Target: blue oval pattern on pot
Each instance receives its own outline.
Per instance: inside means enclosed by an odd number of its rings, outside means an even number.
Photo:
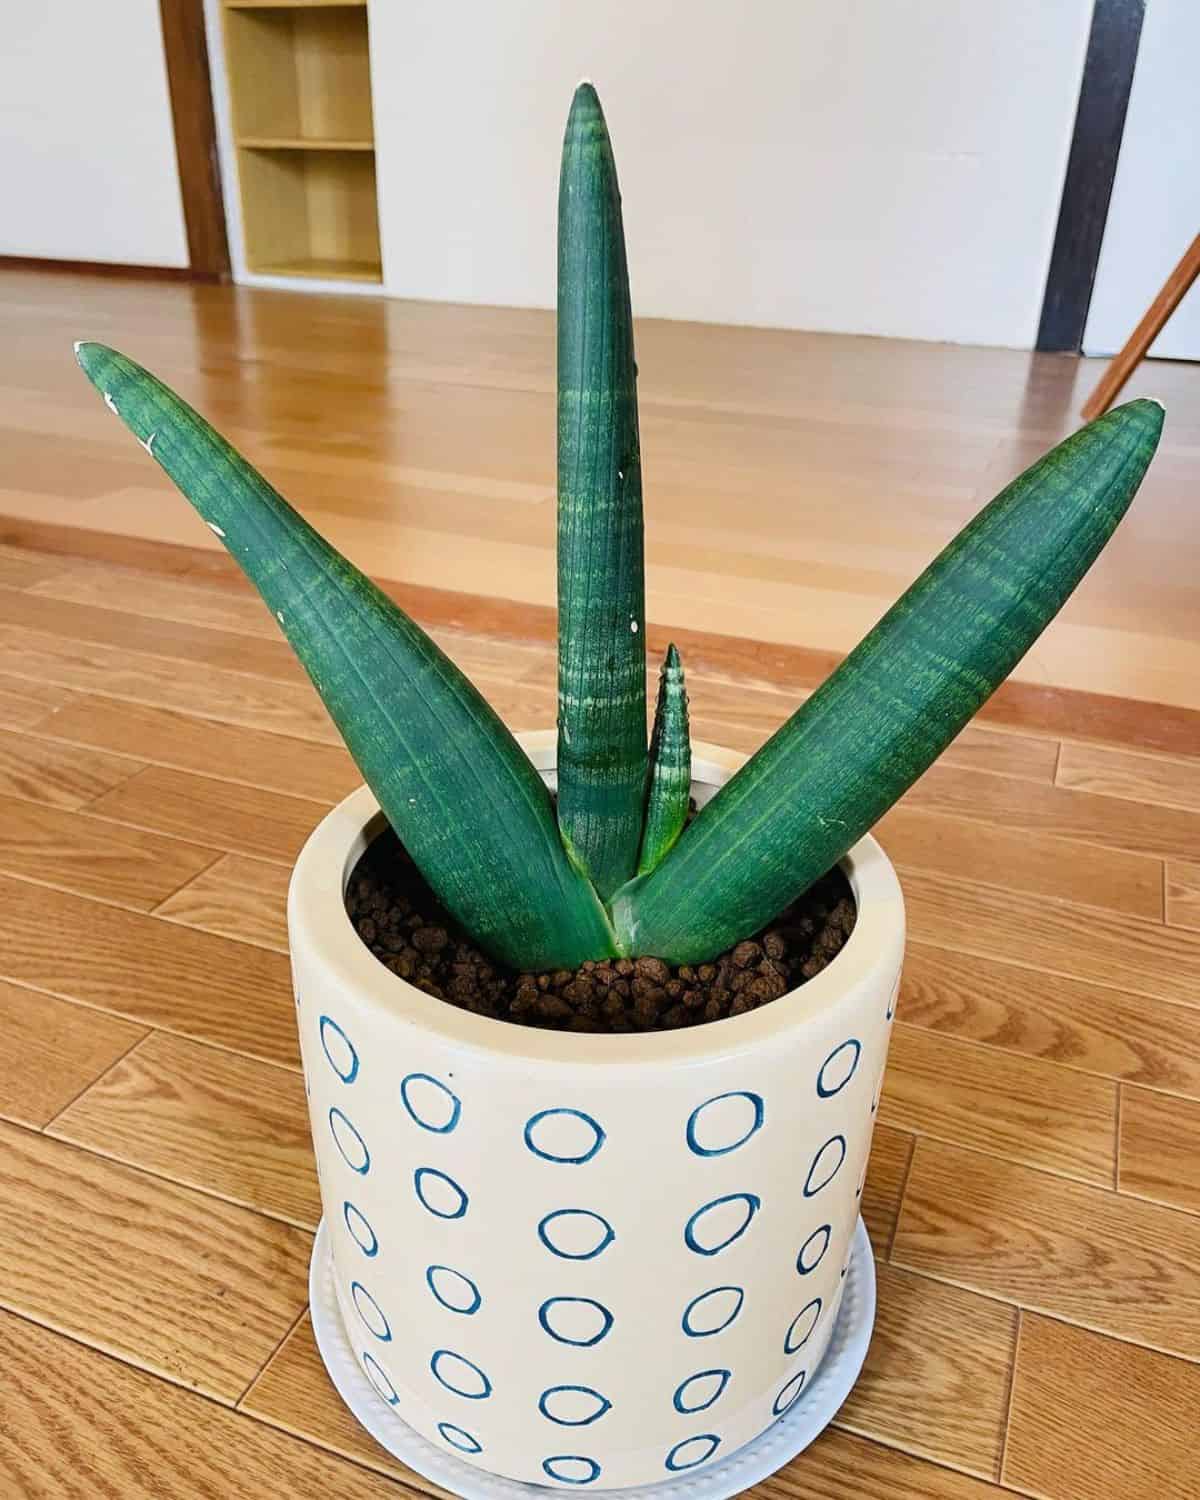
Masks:
[[[455,1424],[447,1422],[439,1422],[437,1430],[444,1440],[453,1447],[464,1453],[471,1455],[476,1455],[483,1452],[482,1444],[473,1435]]]
[[[781,1416],[793,1406],[799,1398],[803,1388],[806,1376],[806,1370],[801,1370],[787,1381],[776,1396],[772,1409],[775,1416]]]
[[[802,1274],[809,1274],[817,1268],[828,1247],[831,1236],[831,1225],[825,1224],[812,1232],[801,1247],[797,1259],[797,1270]]]
[[[359,1281],[352,1281],[350,1289],[353,1302],[360,1318],[366,1328],[383,1343],[391,1341],[392,1335],[387,1318],[374,1298]]]
[[[784,1352],[789,1355],[795,1353],[805,1344],[815,1328],[822,1308],[822,1300],[819,1296],[814,1298],[801,1309],[793,1320],[785,1336]]]
[[[729,1091],[709,1099],[692,1111],[687,1123],[685,1137],[688,1147],[694,1154],[704,1157],[718,1157],[736,1150],[747,1142],[762,1126],[764,1119],[764,1104],[760,1095],[747,1091]]]
[[[684,1439],[674,1445],[666,1457],[665,1466],[671,1473],[693,1468],[707,1461],[715,1452],[720,1444],[720,1438],[716,1434],[708,1433]]]
[[[699,1294],[689,1302],[682,1315],[682,1326],[684,1333],[691,1337],[706,1337],[718,1334],[731,1325],[741,1312],[745,1299],[744,1289],[738,1286],[722,1285]]]
[[[414,1190],[423,1207],[434,1216],[445,1219],[458,1219],[466,1214],[469,1203],[468,1194],[447,1174],[433,1167],[420,1167],[414,1173]],[[448,1190],[451,1195],[448,1199],[445,1195]]]
[[[573,1296],[555,1296],[544,1301],[538,1311],[538,1319],[545,1332],[559,1342],[580,1347],[592,1347],[606,1337],[614,1322],[612,1313],[601,1303],[593,1298]],[[577,1326],[570,1328],[571,1320],[577,1320]]]
[[[400,1398],[389,1378],[370,1352],[363,1352],[362,1361],[368,1377],[377,1393],[390,1405],[394,1406],[398,1404]]]
[[[543,1245],[556,1256],[572,1260],[590,1260],[600,1255],[614,1240],[616,1236],[608,1219],[592,1210],[572,1208],[556,1210],[544,1216],[537,1226],[537,1234]],[[587,1238],[573,1239],[577,1235],[586,1235]]]
[[[351,1169],[360,1175],[366,1175],[370,1168],[370,1153],[363,1138],[345,1113],[334,1105],[329,1111],[328,1120],[332,1136],[342,1158]]]
[[[533,1115],[524,1126],[524,1138],[527,1148],[541,1159],[558,1164],[581,1165],[593,1160],[604,1144],[606,1132],[591,1115],[573,1108],[558,1107],[543,1110]],[[568,1138],[555,1140],[556,1136]]]
[[[320,1017],[319,1026],[320,1042],[326,1058],[333,1070],[343,1083],[352,1084],[356,1079],[359,1068],[359,1060],[356,1050],[339,1024],[325,1013]]]
[[[761,1199],[753,1193],[735,1193],[722,1196],[696,1210],[689,1219],[685,1228],[684,1237],[687,1247],[695,1253],[707,1256],[718,1254],[743,1235],[761,1205]],[[704,1219],[718,1213],[727,1204],[740,1204],[742,1208],[741,1222],[732,1228],[717,1229],[716,1234],[720,1237],[706,1241],[703,1237],[705,1230]]]
[[[413,1122],[426,1131],[438,1134],[448,1134],[456,1128],[461,1118],[461,1102],[456,1094],[438,1079],[427,1073],[415,1072],[407,1075],[401,1082],[400,1094],[403,1105]]]
[[[612,1403],[599,1392],[589,1387],[580,1385],[561,1385],[548,1388],[540,1397],[538,1404],[539,1410],[547,1419],[559,1425],[573,1427],[588,1426],[602,1418],[612,1408]]]
[[[705,1410],[713,1405],[725,1391],[732,1373],[728,1368],[715,1368],[702,1371],[688,1377],[680,1383],[673,1395],[674,1409],[682,1414],[691,1414]]]
[[[450,1267],[436,1264],[428,1267],[426,1271],[426,1281],[433,1296],[447,1310],[464,1315],[472,1315],[479,1310],[482,1300],[478,1287],[470,1277]]]
[[[464,1356],[448,1349],[438,1349],[430,1359],[430,1369],[435,1378],[450,1392],[470,1400],[482,1400],[491,1395],[493,1387],[490,1379],[480,1367]]]
[[[809,1168],[803,1191],[805,1197],[812,1197],[828,1184],[837,1174],[845,1160],[847,1151],[845,1137],[839,1134],[830,1138],[818,1151]]]
[[[594,1482],[602,1472],[600,1464],[593,1458],[579,1455],[556,1455],[543,1460],[542,1468],[548,1476],[562,1483],[585,1485]]]
[[[826,1059],[818,1073],[817,1084],[817,1095],[822,1098],[831,1098],[850,1082],[856,1072],[861,1053],[861,1043],[852,1037],[838,1046]]]
[[[379,1242],[372,1227],[360,1210],[347,1199],[343,1206],[343,1215],[348,1232],[363,1253],[370,1259],[378,1254]]]

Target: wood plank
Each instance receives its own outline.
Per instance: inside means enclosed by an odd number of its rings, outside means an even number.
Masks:
[[[64,889],[149,910],[218,859],[219,851],[121,826],[81,812],[42,806],[16,798],[0,796],[0,871],[59,886]]]
[[[21,627],[70,641],[101,645],[131,652],[186,661],[290,683],[306,681],[302,666],[277,628],[270,636],[253,636],[156,616],[147,612],[108,608],[98,604],[76,602],[29,591],[0,588],[0,625]]]
[[[340,1500],[400,1500],[415,1493],[209,1401],[7,1314],[0,1314],[0,1355],[5,1371],[5,1421],[0,1430],[0,1489],[22,1500],[204,1500],[261,1500],[265,1496],[337,1495]]]
[[[877,1121],[874,1130],[866,1180],[863,1187],[860,1208],[877,1258],[886,1259],[890,1251],[913,1146],[913,1136]]]
[[[140,761],[80,747],[43,741],[15,731],[0,730],[0,794],[19,797],[68,809],[79,808],[138,772],[143,767]]]
[[[326,802],[338,802],[363,780],[346,749],[340,745],[320,744],[167,709],[90,695],[76,695],[73,702],[38,725],[38,735],[124,754],[137,754],[141,760]]]
[[[307,1311],[239,1404],[239,1409],[263,1421],[368,1467],[405,1482],[427,1494],[447,1498],[450,1493],[413,1472],[382,1448],[356,1419],[334,1389],[316,1347],[310,1315]]]
[[[928,870],[966,880],[1125,913],[1155,921],[1163,920],[1163,864],[1159,857],[1074,842],[1025,830],[1020,831],[901,805],[888,812],[872,830],[895,864],[906,868]]]
[[[146,1039],[69,1106],[49,1128],[50,1135],[247,1207],[314,1229],[321,1215],[302,1076],[293,1071],[198,1044],[182,1038],[156,1033]]]
[[[1179,858],[1195,858],[1200,846],[1200,813],[1147,802],[1127,800],[1056,785],[1038,785],[1008,777],[979,774],[942,764],[933,766],[909,791],[903,804],[994,824],[1038,836],[1055,836],[1138,853]]]
[[[998,1477],[1016,1336],[1017,1311],[995,1301],[885,1265],[879,1265],[876,1321],[867,1358],[855,1388],[835,1419],[838,1426],[990,1479]]]
[[[0,727],[11,729],[30,728],[73,700],[75,695],[66,689],[0,673]]]
[[[189,839],[202,840],[216,848],[289,862],[293,861],[311,832],[328,809],[328,804],[153,765],[91,804],[92,813],[134,826]]]
[[[157,915],[194,927],[287,953],[286,903],[290,872],[287,867],[237,855],[225,855],[190,883],[174,893],[156,909]]]
[[[892,1255],[894,1264],[1105,1333],[1190,1358],[1200,1358],[1200,1218],[929,1139],[917,1141]]]
[[[229,587],[202,584],[103,562],[59,559],[59,566],[30,587],[30,592],[51,599],[130,612],[218,630],[273,639],[280,637],[277,624],[252,587],[239,574],[239,583]]]
[[[0,976],[150,1025],[294,1067],[299,1062],[288,961],[282,955],[60,891],[0,875],[0,909],[4,915],[5,940],[0,946]]]
[[[809,1448],[774,1475],[747,1493],[765,1500],[853,1500],[945,1500],[1002,1500],[1009,1492],[992,1483],[915,1458],[888,1447],[830,1428]]]
[[[49,598],[131,612],[197,626],[278,641],[280,633],[272,614],[239,572],[226,588],[218,579],[203,583],[110,564],[77,562],[64,569],[61,565],[30,591]],[[516,679],[539,667],[547,669],[552,683],[556,660],[553,646],[525,639],[502,639],[433,624],[429,633],[469,676],[504,673]],[[987,738],[977,748],[978,759],[1011,767],[1010,774],[1028,773],[1036,766],[1039,779],[1052,780],[1058,746],[1050,741],[988,731],[972,731]]]
[[[15,1122],[41,1128],[147,1033],[144,1027],[11,984],[0,982],[0,1032],[5,1038],[0,1053],[0,1114]]]
[[[901,1129],[982,1150],[1030,1165],[1105,1186],[1113,1182],[1117,1084],[1047,1062],[1029,1059],[897,1023],[893,1032],[879,1113],[881,1120]]]
[[[904,1023],[1107,1077],[1200,1097],[1200,1010],[1192,1006],[1167,1003],[1119,989],[911,940],[907,946],[898,1015]]]
[[[1049,783],[1053,781],[1059,750],[1058,739],[993,730],[973,723],[965,728],[940,757],[941,764]]]
[[[1200,864],[1184,861],[1168,861],[1166,867],[1165,898],[1167,923],[1200,931]]]
[[[1200,934],[1176,927],[1162,926],[1066,903],[1053,903],[1013,891],[1001,891],[926,872],[904,871],[903,881],[909,929],[915,940],[1113,986],[1158,999],[1200,1006]]]
[[[118,649],[96,642],[81,642],[17,626],[0,624],[0,646],[10,675],[227,722],[329,744],[342,743],[314,691],[306,683],[277,681],[207,665]]]
[[[228,1401],[235,1401],[305,1306],[310,1236],[303,1231],[175,1185],[9,1124],[0,1126],[0,1299],[9,1309],[179,1383]]]
[[[19,590],[28,589],[52,574],[54,570],[52,559],[27,550],[5,547],[0,550],[0,588]]]
[[[1107,797],[1200,812],[1200,760],[1174,760],[1163,756],[1138,754],[1132,751],[1103,746],[1065,743],[1055,779],[1058,786]]]
[[[1193,1500],[1200,1461],[1200,1367],[1028,1313],[1022,1317],[1011,1416],[1003,1468],[1004,1482],[1056,1500],[1090,1500],[1109,1495],[1127,1500]]]
[[[1180,1099],[1143,1089],[1125,1086],[1121,1095],[1118,1187],[1124,1192],[1200,1214],[1200,1102]]]

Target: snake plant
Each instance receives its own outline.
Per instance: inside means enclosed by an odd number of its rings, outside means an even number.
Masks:
[[[496,959],[520,969],[571,968],[590,958],[651,955],[676,963],[702,961],[763,927],[841,857],[934,760],[1022,658],[1089,568],[1133,498],[1158,442],[1163,410],[1150,400],[1132,401],[1071,436],[1009,485],[953,540],[832,675],[689,823],[690,752],[683,669],[673,646],[663,664],[653,737],[647,747],[642,485],[632,321],[619,191],[607,127],[593,87],[579,86],[566,130],[559,195],[558,449],[559,739],[556,801],[495,712],[420,626],[332,547],[206,422],[160,381],[123,355],[92,342],[76,346],[80,365],[105,399],[187,497],[260,592],[309,675],[388,818],[436,894],[465,930]]]

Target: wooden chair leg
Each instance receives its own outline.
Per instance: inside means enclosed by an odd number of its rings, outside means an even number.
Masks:
[[[1103,414],[1114,401],[1175,309],[1200,274],[1200,235],[1197,235],[1172,272],[1124,346],[1112,360],[1091,396],[1082,408],[1081,417],[1089,421]]]

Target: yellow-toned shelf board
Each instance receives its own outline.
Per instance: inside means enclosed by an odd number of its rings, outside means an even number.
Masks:
[[[382,282],[382,266],[380,261],[368,260],[349,260],[314,258],[298,258],[298,259],[250,265],[248,269],[256,275],[370,282]]]
[[[298,136],[274,136],[257,135],[239,137],[236,144],[246,149],[273,150],[352,151],[369,152],[374,150],[374,140],[367,139],[309,138]]]
[[[225,8],[233,10],[300,10],[309,9],[356,8],[365,9],[369,0],[224,0]]]

